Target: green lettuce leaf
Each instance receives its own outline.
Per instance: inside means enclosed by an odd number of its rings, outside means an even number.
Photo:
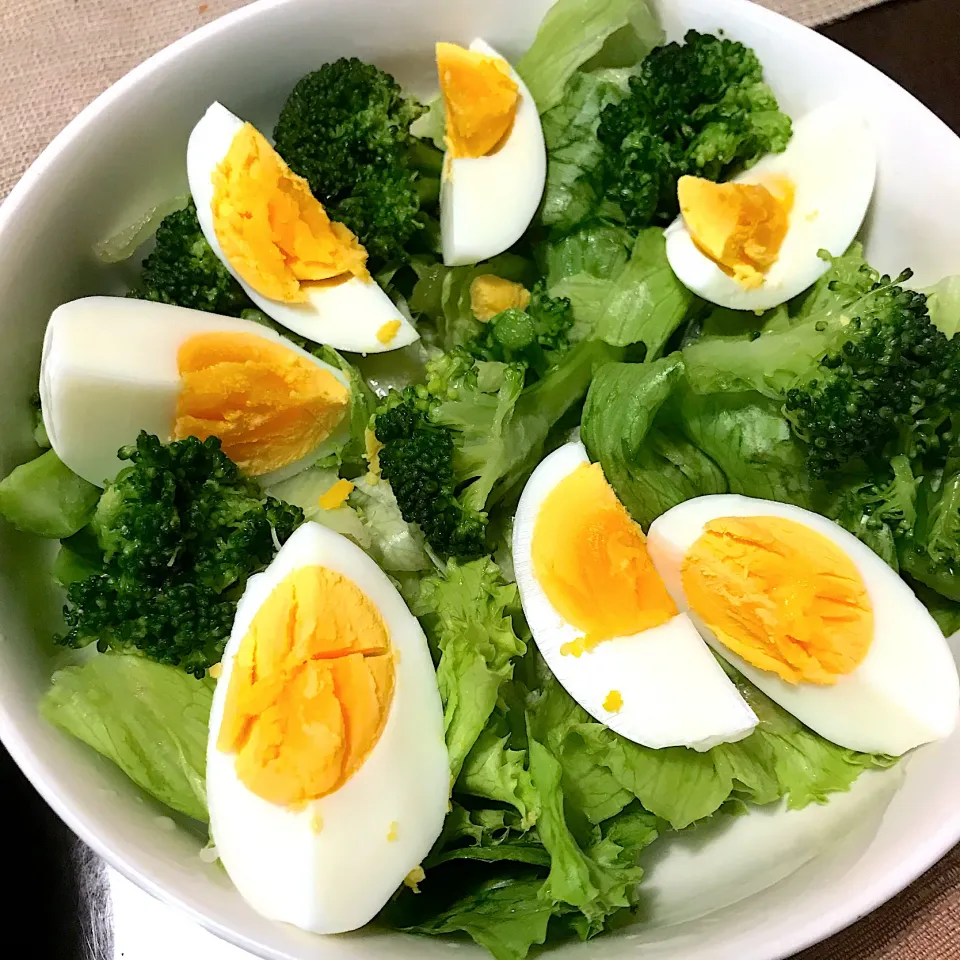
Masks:
[[[75,474],[61,461],[52,449],[17,467],[0,482],[0,514],[17,529],[43,537],[61,539],[73,535],[90,521],[102,491]]]
[[[515,808],[520,815],[519,829],[526,830],[536,822],[539,812],[539,797],[526,766],[526,752],[509,747],[510,733],[505,718],[495,712],[467,755],[455,786],[455,792],[507,804]]]
[[[314,466],[278,483],[267,486],[265,492],[275,498],[299,506],[304,512],[305,519],[317,522],[348,537],[364,549],[369,550],[373,540],[355,509],[347,502],[333,509],[323,509],[318,501],[339,479],[338,470],[332,467]]]
[[[806,469],[804,450],[791,431],[778,403],[757,393],[742,393],[698,395],[689,390],[682,390],[679,411],[680,422],[685,436],[723,471],[731,493],[794,504],[813,510],[813,494]]]
[[[513,676],[514,659],[526,653],[526,645],[514,631],[513,616],[520,614],[519,595],[515,585],[505,583],[496,565],[488,557],[461,565],[450,560],[444,572],[424,578],[419,584],[416,595],[408,598],[412,611],[421,619],[438,659],[437,678],[444,709],[444,730],[450,761],[452,782],[456,782],[467,758],[483,732],[496,706],[502,684]]]
[[[597,371],[586,400],[581,429],[583,441],[592,460],[600,462],[606,477],[623,503],[638,522],[645,527],[669,508],[696,496],[727,491],[728,485],[724,474],[712,460],[681,433],[675,417],[657,417],[683,381],[684,372],[683,361],[677,353],[651,363],[637,364],[606,364]]]
[[[643,342],[646,347],[646,359],[654,359],[691,310],[696,298],[677,280],[667,261],[662,230],[642,230],[632,245],[629,258],[623,259],[622,241],[628,234],[620,228],[599,226],[586,228],[551,246],[546,258],[550,295],[570,299],[580,337],[596,337],[614,346],[625,346]]]
[[[474,941],[488,950],[496,960],[523,960],[533,945],[545,943],[547,928],[554,911],[552,904],[538,896],[543,883],[539,876],[527,874],[519,877],[495,877],[479,884],[473,891],[456,902],[453,906],[434,917],[419,924],[404,928],[410,932],[438,935],[462,932],[468,934]]]
[[[368,551],[376,562],[385,570],[391,573],[407,573],[430,569],[432,565],[425,551],[424,541],[419,529],[407,523],[402,516],[394,494],[389,484],[382,480],[375,483],[364,477],[354,480],[355,487],[350,496],[350,504],[358,513],[368,540]]]
[[[39,708],[44,718],[81,740],[118,765],[138,786],[172,809],[203,822],[207,820],[205,781],[207,735],[213,688],[212,681],[198,679],[176,667],[157,663],[140,656],[104,654],[95,656],[84,665],[57,670]]]
[[[935,285],[923,291],[927,296],[927,303],[930,314],[931,320],[948,338],[952,338],[960,329],[960,276],[952,276],[946,278]]]
[[[645,0],[558,0],[548,12],[541,24],[534,43],[516,63],[516,69],[528,87],[542,114],[560,101],[568,80],[580,68],[631,66],[640,61],[653,47],[662,42],[663,34],[654,14]]]
[[[623,96],[623,88],[614,75],[603,72],[597,74],[575,73],[567,85],[562,99],[541,117],[548,158],[547,181],[539,215],[542,224],[557,232],[567,232],[596,213],[602,201],[602,185],[597,174],[605,150],[596,135],[602,109],[608,104],[618,102]]]

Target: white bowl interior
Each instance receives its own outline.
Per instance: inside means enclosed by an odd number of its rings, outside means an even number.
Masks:
[[[373,60],[415,91],[426,94],[434,88],[432,46],[437,38],[466,42],[479,35],[512,58],[528,46],[548,0],[263,0],[173,46],[126,77],[72,123],[28,173],[0,212],[0,323],[5,348],[0,357],[0,471],[32,456],[28,399],[35,388],[42,333],[51,309],[67,298],[118,290],[129,267],[102,267],[91,254],[92,246],[159,201],[186,191],[185,146],[189,131],[212,99],[268,130],[285,95],[301,74],[343,54]],[[960,838],[960,739],[924,748],[890,772],[865,775],[852,791],[825,806],[794,813],[766,810],[715,824],[650,849],[644,899],[650,922],[592,943],[565,945],[556,955],[621,960],[640,951],[648,958],[768,960],[788,954],[850,923],[902,888]],[[323,940],[261,919],[242,902],[219,867],[203,863],[197,854],[205,839],[144,797],[115,767],[39,720],[36,705],[54,666],[65,657],[44,640],[56,626],[61,599],[48,583],[49,547],[5,528],[0,533],[0,736],[45,798],[80,836],[143,888],[182,907],[215,932],[263,957],[367,960],[384,955],[413,959],[451,955],[451,944],[374,931]],[[881,156],[879,185],[865,234],[872,263],[891,273],[914,265],[919,285],[960,270],[960,140],[902,89],[838,46],[744,0],[658,0],[671,39],[691,28],[724,31],[756,48],[784,108],[795,116],[840,94],[851,95],[870,115]]]

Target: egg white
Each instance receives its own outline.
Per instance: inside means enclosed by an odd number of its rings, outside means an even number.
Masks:
[[[389,579],[361,549],[343,536],[310,521],[294,532],[266,571],[250,579],[238,608],[212,705],[206,776],[211,835],[225,869],[243,897],[261,914],[319,934],[339,933],[359,928],[374,917],[412,869],[418,866],[438,837],[448,808],[450,773],[443,732],[443,713],[434,669],[424,633]],[[258,610],[282,580],[298,568],[319,564],[343,574],[355,583],[376,606],[387,627],[395,657],[396,684],[388,718],[380,738],[358,771],[338,790],[297,810],[273,804],[252,793],[236,776],[234,756],[216,749],[235,655]]]
[[[537,105],[523,81],[511,66],[510,75],[519,88],[519,101],[514,124],[502,146],[493,154],[477,158],[445,158],[440,197],[443,263],[449,266],[473,264],[504,252],[523,235],[538,209],[546,181],[546,149]],[[504,58],[481,39],[475,39],[468,49],[493,57]]]
[[[202,232],[216,255],[239,283],[255,305],[280,324],[313,341],[346,351],[362,353],[382,353],[407,346],[420,338],[415,327],[398,309],[375,281],[366,281],[355,277],[334,286],[307,285],[307,301],[296,303],[286,303],[265,297],[249,286],[239,275],[227,259],[217,238],[212,210],[214,190],[212,176],[245,123],[215,101],[191,132],[187,149],[187,175]],[[400,327],[395,336],[386,344],[377,339],[378,330],[391,321],[400,321]]]
[[[686,615],[680,614],[662,625],[628,637],[606,640],[579,657],[561,653],[561,646],[582,636],[582,632],[561,617],[537,580],[532,555],[533,532],[544,501],[560,481],[589,460],[581,442],[568,443],[542,461],[526,485],[518,506],[513,535],[513,560],[524,613],[540,652],[563,687],[589,714],[629,740],[657,749],[670,746],[684,746],[703,751],[723,742],[739,741],[753,730],[758,720],[709,650]],[[618,712],[608,711],[603,704],[612,689],[620,692],[624,704]]]
[[[344,372],[312,355],[262,324],[242,319],[230,318],[157,302],[117,297],[89,297],[66,303],[53,312],[47,326],[43,344],[40,377],[41,411],[53,450],[72,471],[95,485],[103,486],[129,463],[117,459],[118,448],[134,443],[142,429],[166,442],[171,439],[182,383],[176,358],[181,345],[195,335],[214,332],[247,333],[281,345],[330,373],[349,390],[352,386]],[[350,432],[347,414],[331,435],[305,457],[257,479],[264,483],[276,482],[294,475],[341,446]]]
[[[806,725],[834,743],[854,750],[899,755],[918,745],[948,736],[955,728],[960,710],[960,688],[956,666],[938,625],[902,579],[860,540],[828,519],[795,506],[727,494],[699,497],[676,506],[653,522],[647,535],[650,554],[678,608],[687,611],[711,647],[772,699]],[[724,646],[688,605],[681,579],[682,561],[707,524],[718,517],[770,516],[793,520],[828,538],[847,554],[859,572],[874,610],[874,637],[866,657],[852,673],[839,677],[834,685],[787,682],[774,673],[758,669]]]
[[[778,257],[759,287],[747,290],[697,248],[681,215],[666,231],[666,252],[671,268],[684,285],[705,300],[735,310],[765,310],[776,306],[807,290],[828,268],[828,263],[818,255],[822,249],[837,257],[843,254],[856,237],[868,209],[877,174],[877,154],[874,140],[862,112],[851,101],[839,100],[816,109],[796,122],[792,139],[783,153],[769,155],[733,181],[749,184],[769,182],[771,178],[784,177],[791,181],[796,191],[788,229]]]

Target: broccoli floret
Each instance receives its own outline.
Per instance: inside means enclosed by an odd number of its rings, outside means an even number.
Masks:
[[[890,458],[902,454],[912,461],[942,461],[950,414],[960,398],[960,341],[948,340],[930,321],[924,295],[903,288],[910,271],[892,281],[861,262],[857,270],[850,269],[858,253],[835,261],[831,278],[816,291],[817,310],[748,343],[717,340],[700,342],[685,348],[688,376],[695,390],[702,393],[736,389],[753,389],[784,402],[784,412],[796,435],[805,442],[810,475],[821,478],[841,471],[865,473],[872,478],[888,474]]]
[[[213,251],[201,230],[193,200],[188,206],[165,217],[157,228],[155,249],[143,262],[139,288],[132,293],[136,297],[234,317],[254,306],[241,287]]]
[[[64,616],[69,631],[57,639],[63,645],[80,647],[96,641],[100,650],[136,648],[155,661],[178,665],[199,676],[220,657],[232,624],[237,600],[248,577],[268,565],[278,548],[304,519],[301,509],[266,496],[257,484],[241,476],[236,465],[221,451],[218,438],[188,438],[164,446],[157,437],[141,433],[135,446],[124,448],[118,455],[131,463],[104,492],[92,523],[104,555],[103,572],[69,585]]]
[[[854,484],[843,490],[826,512],[834,520],[858,537],[895,570],[899,570],[898,545],[912,537],[917,517],[917,493],[919,478],[914,477],[908,457],[897,454],[890,463],[892,475],[889,479]]]
[[[690,30],[683,45],[673,43],[654,49],[629,81],[629,93],[621,102],[608,104],[602,112],[597,136],[606,149],[600,175],[609,200],[620,207],[629,225],[638,228],[670,222],[678,213],[677,182],[684,174],[720,181],[753,164],[767,153],[784,151],[791,135],[791,120],[780,112],[774,93],[763,81],[762,66],[753,51],[739,43]]]
[[[293,170],[307,180],[314,195],[323,203],[330,217],[349,226],[374,258],[385,260],[401,257],[407,244],[422,225],[414,155],[416,143],[408,128],[424,110],[418,102],[405,96],[392,76],[353,57],[327,64],[302,78],[286,100],[274,131],[276,149]]]
[[[909,270],[893,281],[888,277],[877,277],[869,292],[839,317],[844,323],[841,341],[821,358],[816,368],[808,372],[786,393],[784,410],[796,434],[808,444],[808,463],[812,476],[825,476],[860,460],[874,467],[900,452],[912,459],[930,454],[940,446],[943,428],[960,396],[960,357],[951,342],[930,322],[925,296],[900,286],[911,276]],[[826,320],[812,322],[830,326]]]
[[[574,321],[570,299],[547,297],[543,283],[537,283],[532,292],[530,302],[525,310],[510,308],[491,318],[480,335],[467,345],[469,352],[478,359],[511,363],[518,362],[526,365],[529,373],[539,377],[543,376],[548,370],[570,346],[568,337]]]
[[[526,364],[474,359],[467,347],[457,348],[428,363],[426,383],[389,397],[376,416],[376,436],[385,447],[378,453],[382,476],[390,482],[405,521],[419,523],[430,546],[438,555],[466,558],[488,552],[484,536],[488,509],[504,498],[539,460],[550,429],[584,397],[596,366],[617,357],[617,351],[596,340],[572,346],[542,379],[525,389]]]
[[[423,388],[407,388],[401,395],[392,397],[387,405],[378,412],[375,422],[376,437],[384,446],[379,455],[381,475],[391,486],[405,521],[419,525],[427,542],[439,554],[464,559],[480,556],[486,552],[485,541],[486,515],[465,508],[457,498],[454,470],[454,437],[450,430],[432,423],[429,418],[430,403]]]

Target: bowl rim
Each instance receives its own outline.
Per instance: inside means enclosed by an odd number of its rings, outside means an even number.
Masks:
[[[0,204],[0,249],[9,228],[32,193],[40,188],[49,167],[92,122],[143,81],[166,68],[184,52],[198,46],[248,20],[271,17],[275,11],[303,0],[253,0],[172,42],[130,70],[87,105],[43,149]],[[786,931],[758,951],[745,950],[739,960],[780,960],[823,941],[870,914],[906,888],[950,851],[960,840],[960,806],[953,815],[914,846],[911,855],[826,911],[814,927]],[[44,764],[25,739],[0,704],[0,739],[14,761],[42,798],[77,837],[123,877],[161,902],[177,908],[199,925],[225,941],[245,950],[244,937],[222,922],[212,919],[185,897],[140,868],[120,850],[102,840],[93,821],[76,812],[45,775]],[[859,71],[911,100],[914,111],[923,115],[956,140],[960,135],[908,90],[850,50],[816,30],[750,0],[720,0],[735,17],[764,25],[780,36],[802,31],[821,48],[857,62]],[[672,0],[651,0],[658,7]]]

